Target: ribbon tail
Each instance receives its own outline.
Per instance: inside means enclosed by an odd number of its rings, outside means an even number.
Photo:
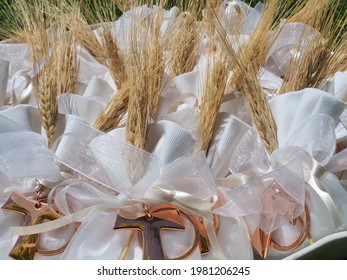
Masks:
[[[204,222],[206,227],[207,234],[211,245],[211,247],[216,255],[217,259],[222,260],[227,260],[227,258],[224,253],[219,243],[218,239],[214,226],[213,222],[204,218]]]
[[[70,214],[62,217],[58,219],[48,222],[31,226],[27,226],[13,227],[10,228],[13,234],[13,235],[17,236],[26,235],[38,234],[46,232],[60,228],[76,222],[82,222],[84,217],[86,217],[92,210],[97,209],[101,209],[105,210],[106,207],[102,206],[101,207],[97,206],[91,206],[75,213]]]

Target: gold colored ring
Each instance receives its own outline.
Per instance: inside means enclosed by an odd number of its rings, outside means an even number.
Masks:
[[[45,250],[37,248],[36,251],[36,253],[44,256],[52,256],[60,254],[66,249],[69,243],[69,240],[66,244],[61,247],[57,249],[51,250]]]
[[[56,249],[49,250],[39,249],[41,248],[36,248],[36,253],[45,256],[52,256],[57,255],[63,253],[65,249],[66,249],[69,244],[71,240],[71,237],[70,240],[64,245]],[[72,234],[72,238],[78,229],[80,225],[81,224],[76,222],[76,227],[74,233]]]
[[[291,251],[299,247],[305,240],[308,236],[309,235],[310,221],[310,217],[307,205],[305,203],[305,208],[303,213],[302,215],[298,217],[298,219],[302,226],[302,229],[300,234],[298,238],[292,244],[285,246],[286,245],[281,245],[276,242],[272,239],[272,236],[270,239],[270,246],[277,250],[282,251]]]

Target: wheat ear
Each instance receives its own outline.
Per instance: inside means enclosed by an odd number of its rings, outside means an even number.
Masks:
[[[103,110],[99,115],[94,125],[95,128],[100,130],[104,132],[108,132],[112,130],[117,127],[120,121],[127,111],[128,107],[129,97],[130,85],[128,80],[122,87],[117,93],[117,94],[112,97]]]
[[[284,93],[293,91],[297,91],[309,87],[321,87],[336,71],[343,70],[343,65],[347,65],[344,58],[347,58],[345,48],[347,45],[345,41],[337,39],[342,33],[347,21],[347,12],[344,16],[341,27],[335,24],[334,17],[339,6],[336,2],[329,5],[323,1],[319,10],[315,9],[312,18],[309,12],[300,14],[303,21],[311,21],[319,32],[314,33],[310,38],[302,38],[297,48],[296,53],[293,57],[288,67],[280,93]],[[305,20],[304,15],[310,17]],[[314,4],[314,0],[310,1]]]
[[[169,61],[170,73],[173,78],[184,73],[192,71],[196,63],[197,58],[196,54],[196,50],[198,45],[199,39],[199,30],[197,26],[197,16],[196,11],[189,11],[183,13],[179,15],[173,31],[174,33],[170,40],[169,45]]]
[[[265,94],[258,79],[258,62],[251,60],[249,54],[242,49],[237,54],[234,48],[235,42],[230,41],[226,35],[226,31],[219,22],[217,15],[214,16],[214,21],[217,37],[231,62],[238,69],[239,73],[236,86],[243,92],[244,99],[247,102],[254,126],[255,126],[267,150],[271,153],[277,148],[276,126]]]
[[[229,63],[222,54],[217,54],[208,64],[202,99],[202,103],[200,111],[201,118],[202,124],[202,143],[201,150],[204,150],[207,154],[209,147],[210,143],[212,139],[216,122],[220,107],[222,98],[226,90],[229,73],[230,70]]]

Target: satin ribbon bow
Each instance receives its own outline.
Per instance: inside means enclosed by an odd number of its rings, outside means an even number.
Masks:
[[[212,216],[208,211],[215,204],[217,196],[213,178],[207,165],[205,156],[201,153],[179,158],[163,166],[156,156],[117,140],[113,137],[93,129],[83,122],[76,121],[75,125],[62,138],[56,153],[60,163],[81,175],[83,179],[73,179],[57,186],[54,198],[55,203],[66,216],[52,222],[25,228],[13,228],[14,233],[18,235],[44,232],[78,221],[90,220],[96,210],[106,215],[114,215],[115,210],[121,209],[137,211],[142,207],[142,203],[171,203],[190,210],[211,220]],[[67,202],[72,200],[76,203],[69,204],[76,208],[72,212]],[[161,156],[166,159],[161,150]],[[173,153],[169,147],[168,152]]]

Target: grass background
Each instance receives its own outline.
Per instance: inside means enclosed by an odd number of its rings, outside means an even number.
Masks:
[[[0,28],[7,29],[10,25],[11,20],[13,20],[12,16],[13,12],[13,3],[17,0],[0,0]],[[347,10],[347,0],[332,0],[335,1],[339,1],[339,7],[338,12],[336,16],[336,22],[342,25],[342,19]],[[86,5],[88,5],[95,8],[95,4],[99,1],[105,2],[101,0],[79,0]],[[261,0],[245,0],[243,1],[253,6],[257,4]],[[170,5],[174,6],[178,1],[169,1]],[[281,0],[284,2],[294,2],[297,0]],[[4,36],[0,34],[0,40],[5,39]],[[52,2],[57,1],[59,2],[59,0],[51,0]],[[31,0],[27,0],[28,3]],[[347,32],[347,28],[345,31]],[[119,11],[118,14],[120,14]]]

